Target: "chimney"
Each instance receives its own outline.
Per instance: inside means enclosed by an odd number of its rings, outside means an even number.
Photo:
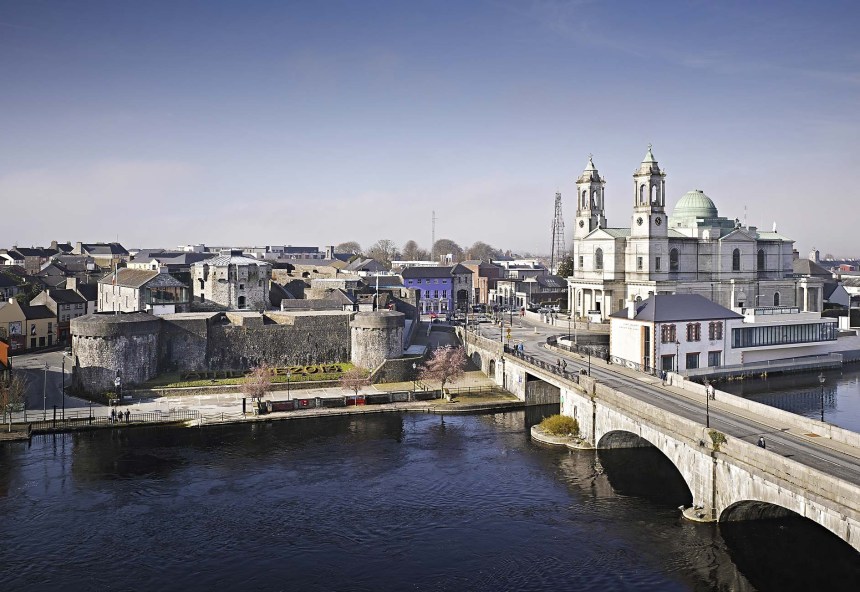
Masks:
[[[74,254],[81,255],[83,254],[82,247],[82,242],[78,241],[75,243],[75,247],[73,251]]]
[[[333,246],[327,246],[326,249],[325,259],[330,260],[334,259],[335,247]]]
[[[636,304],[632,296],[627,303],[627,311],[628,319],[634,319],[636,314]]]
[[[78,287],[78,277],[67,277],[65,287],[70,290],[77,291]]]

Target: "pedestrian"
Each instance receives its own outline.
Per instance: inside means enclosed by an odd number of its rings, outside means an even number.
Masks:
[[[111,408],[111,416],[110,421],[111,423],[115,423],[116,421],[116,410],[115,408]]]
[[[766,449],[766,445],[765,440],[762,435],[760,437],[757,444],[760,447],[764,449]]]
[[[559,357],[557,360],[557,365],[560,369],[561,365],[561,360]]]
[[[709,384],[708,387],[708,391],[709,397],[711,400],[715,400],[715,388],[713,384]]]
[[[562,367],[564,372],[566,372],[567,364],[566,360],[565,359],[562,363]]]
[[[130,411],[127,409],[126,408],[125,415],[125,419],[126,423],[129,423],[130,417]]]

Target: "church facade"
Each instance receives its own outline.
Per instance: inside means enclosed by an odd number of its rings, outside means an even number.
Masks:
[[[577,201],[572,254],[574,270],[568,281],[568,305],[575,315],[607,318],[612,313],[624,308],[629,300],[642,301],[656,294],[698,294],[730,309],[781,306],[799,307],[803,311],[822,311],[822,288],[820,280],[795,276],[792,267],[794,241],[773,230],[769,232],[742,225],[739,220],[721,217],[713,201],[700,190],[693,190],[682,196],[670,214],[666,210],[666,173],[659,167],[650,145],[644,159],[633,175],[631,222],[628,227],[612,227],[607,224],[605,208],[605,179],[601,177],[591,157],[577,183]]]

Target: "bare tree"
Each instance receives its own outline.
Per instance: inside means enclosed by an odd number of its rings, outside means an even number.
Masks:
[[[382,239],[371,245],[366,254],[369,257],[391,268],[391,261],[397,258],[399,254],[394,242],[388,239]]]
[[[464,347],[445,346],[434,350],[429,359],[422,365],[419,376],[420,380],[425,381],[440,382],[440,390],[444,393],[445,385],[456,381],[464,376],[466,361],[466,353]]]
[[[365,370],[354,366],[342,374],[339,382],[341,387],[353,391],[356,399],[361,388],[362,388],[371,384],[369,373]]]
[[[437,260],[441,257],[451,254],[454,263],[463,261],[463,250],[455,241],[448,239],[438,239],[432,248],[433,259]]]
[[[416,241],[410,240],[404,244],[402,251],[402,257],[407,260],[418,261],[427,259],[428,255],[427,251],[420,248]]]
[[[272,368],[264,362],[258,366],[252,369],[250,373],[245,376],[241,384],[241,392],[253,402],[259,402],[262,398],[269,390],[271,386],[272,376]]]
[[[489,261],[497,257],[503,253],[499,249],[494,248],[488,244],[481,241],[476,241],[472,246],[467,249],[466,256],[469,259],[485,261]]]
[[[335,252],[340,253],[344,253],[361,254],[362,250],[360,244],[355,241],[346,241],[348,242],[341,243],[335,247]]]
[[[8,431],[11,431],[12,413],[23,410],[24,406],[27,386],[27,380],[21,375],[16,373],[7,381],[0,381],[0,407],[2,407],[4,417],[4,421],[8,421]]]

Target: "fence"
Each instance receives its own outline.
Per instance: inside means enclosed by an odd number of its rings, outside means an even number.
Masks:
[[[530,354],[511,348],[505,348],[505,353],[514,358],[522,360],[532,365],[551,373],[578,384],[579,382],[579,374],[575,372],[567,372],[565,364],[554,364],[541,360]]]
[[[168,412],[159,411],[130,413],[119,412],[115,415],[94,415],[90,409],[83,411],[66,411],[65,418],[53,415],[47,418],[27,422],[35,433],[44,432],[65,431],[95,427],[119,427],[123,425],[171,423],[182,421],[199,419],[200,415],[197,410],[172,410]]]

